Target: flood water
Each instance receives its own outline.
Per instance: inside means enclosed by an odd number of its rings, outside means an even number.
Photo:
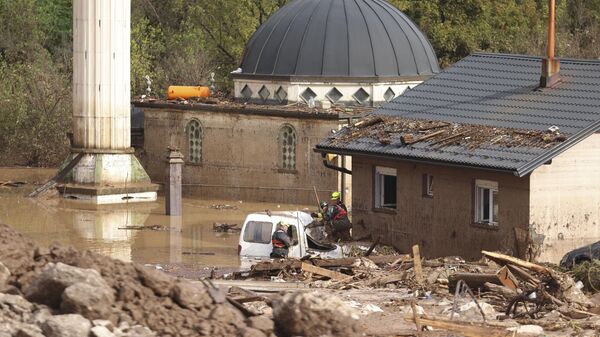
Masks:
[[[21,187],[0,187],[0,223],[7,224],[41,244],[46,245],[57,243],[69,245],[81,250],[86,249],[126,261],[146,264],[195,266],[199,268],[216,266],[225,267],[238,267],[240,262],[237,253],[239,233],[218,233],[213,231],[213,223],[237,224],[240,228],[247,213],[266,210],[303,210],[303,206],[260,203],[249,203],[242,201],[206,200],[183,198],[183,217],[169,217],[164,215],[164,198],[160,196],[158,201],[153,203],[137,203],[97,207],[56,197],[29,199],[25,196],[34,189],[36,184],[43,183],[57,172],[53,169],[0,168],[0,183],[8,181],[22,181],[28,183]],[[158,226],[161,230],[132,230],[122,229],[128,226]],[[229,205],[229,207],[214,207],[218,205]]]

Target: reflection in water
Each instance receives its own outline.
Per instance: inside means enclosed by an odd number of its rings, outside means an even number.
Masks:
[[[182,226],[183,220],[182,216],[172,216],[168,219],[170,220],[169,233],[169,245],[170,249],[169,256],[169,263],[182,263]]]
[[[129,207],[121,208],[117,206],[112,206],[109,208],[104,208],[95,210],[73,209],[73,227],[80,237],[91,242],[104,242],[107,244],[100,250],[104,254],[127,262],[131,262],[131,247],[130,243],[136,234],[132,231],[122,229],[132,224],[143,224],[150,213],[142,213],[143,209],[137,209],[134,213]]]
[[[55,198],[43,199],[31,199],[24,196],[34,188],[31,184],[24,188],[0,188],[0,222],[9,225],[43,245],[48,245],[55,242],[81,249],[87,249],[119,259],[145,264],[182,264],[202,267],[215,266],[236,267],[240,265],[237,250],[239,233],[214,233],[212,223],[225,223],[242,225],[245,216],[249,213],[266,209],[278,210],[278,205],[259,203],[252,203],[212,200],[183,199],[183,217],[169,217],[164,215],[164,197],[154,203],[142,204],[93,206],[74,201]],[[32,169],[0,169],[0,181],[17,180],[32,182],[43,182],[54,174],[56,170]],[[125,230],[126,226],[154,226],[162,230]],[[234,208],[218,209],[211,205],[230,204]],[[304,209],[296,206],[281,205],[281,209]]]

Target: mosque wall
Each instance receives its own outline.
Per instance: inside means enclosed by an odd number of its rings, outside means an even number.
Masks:
[[[322,80],[308,81],[282,81],[240,78],[234,80],[234,97],[239,100],[243,100],[259,104],[276,104],[302,102],[307,104],[311,96],[318,106],[323,102],[327,104],[342,104],[348,106],[378,106],[399,96],[420,84],[422,80],[367,82],[362,83],[358,80],[353,82],[343,81],[337,81],[327,82]]]
[[[198,196],[202,198],[315,205],[313,186],[317,189],[322,200],[337,188],[337,172],[323,167],[321,155],[313,151],[316,144],[333,130],[338,128],[338,120],[330,118],[325,119],[249,114],[195,110],[145,108],[145,139],[143,160],[149,174],[154,182],[163,182],[166,170],[165,159],[167,146],[179,147],[185,157],[186,162],[183,168],[183,186],[184,194]]]

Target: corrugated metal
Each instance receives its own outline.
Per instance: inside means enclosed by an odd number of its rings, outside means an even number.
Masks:
[[[431,75],[439,72],[437,57],[427,38],[409,18],[385,0],[295,0],[283,7],[269,18],[256,32],[249,41],[241,66],[243,74],[290,76],[361,77],[409,76]]]
[[[357,139],[344,143],[331,138],[323,141],[316,148],[333,152],[346,151],[384,155],[389,157],[443,162],[475,167],[510,170],[520,176],[527,174],[591,134],[600,130],[600,61],[574,60],[561,60],[562,81],[553,88],[539,89],[542,59],[537,57],[497,54],[474,54],[457,63],[452,67],[397,98],[373,113],[377,114],[427,120],[545,131],[553,125],[560,127],[560,131],[569,136],[566,142],[551,148],[541,148],[485,146],[474,149],[469,149],[459,146],[446,147],[436,150],[429,148],[427,141],[410,146],[404,146],[397,140],[388,145],[381,145],[376,139]]]

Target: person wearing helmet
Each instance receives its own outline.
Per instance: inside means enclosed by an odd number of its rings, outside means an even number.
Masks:
[[[277,225],[275,231],[272,236],[272,245],[273,249],[270,255],[271,258],[286,258],[289,252],[290,245],[292,247],[292,242],[288,233],[288,225],[281,221]]]
[[[353,227],[348,217],[347,207],[341,202],[341,194],[338,192],[333,192],[331,196],[332,203],[328,208],[325,214],[324,218],[331,223],[331,227],[332,239],[335,241],[342,240],[347,241],[351,239],[350,229]]]
[[[347,212],[347,208],[345,204],[341,201],[341,193],[336,191],[331,194],[331,200],[332,200],[334,204],[336,204],[342,208],[343,208],[345,212]]]

